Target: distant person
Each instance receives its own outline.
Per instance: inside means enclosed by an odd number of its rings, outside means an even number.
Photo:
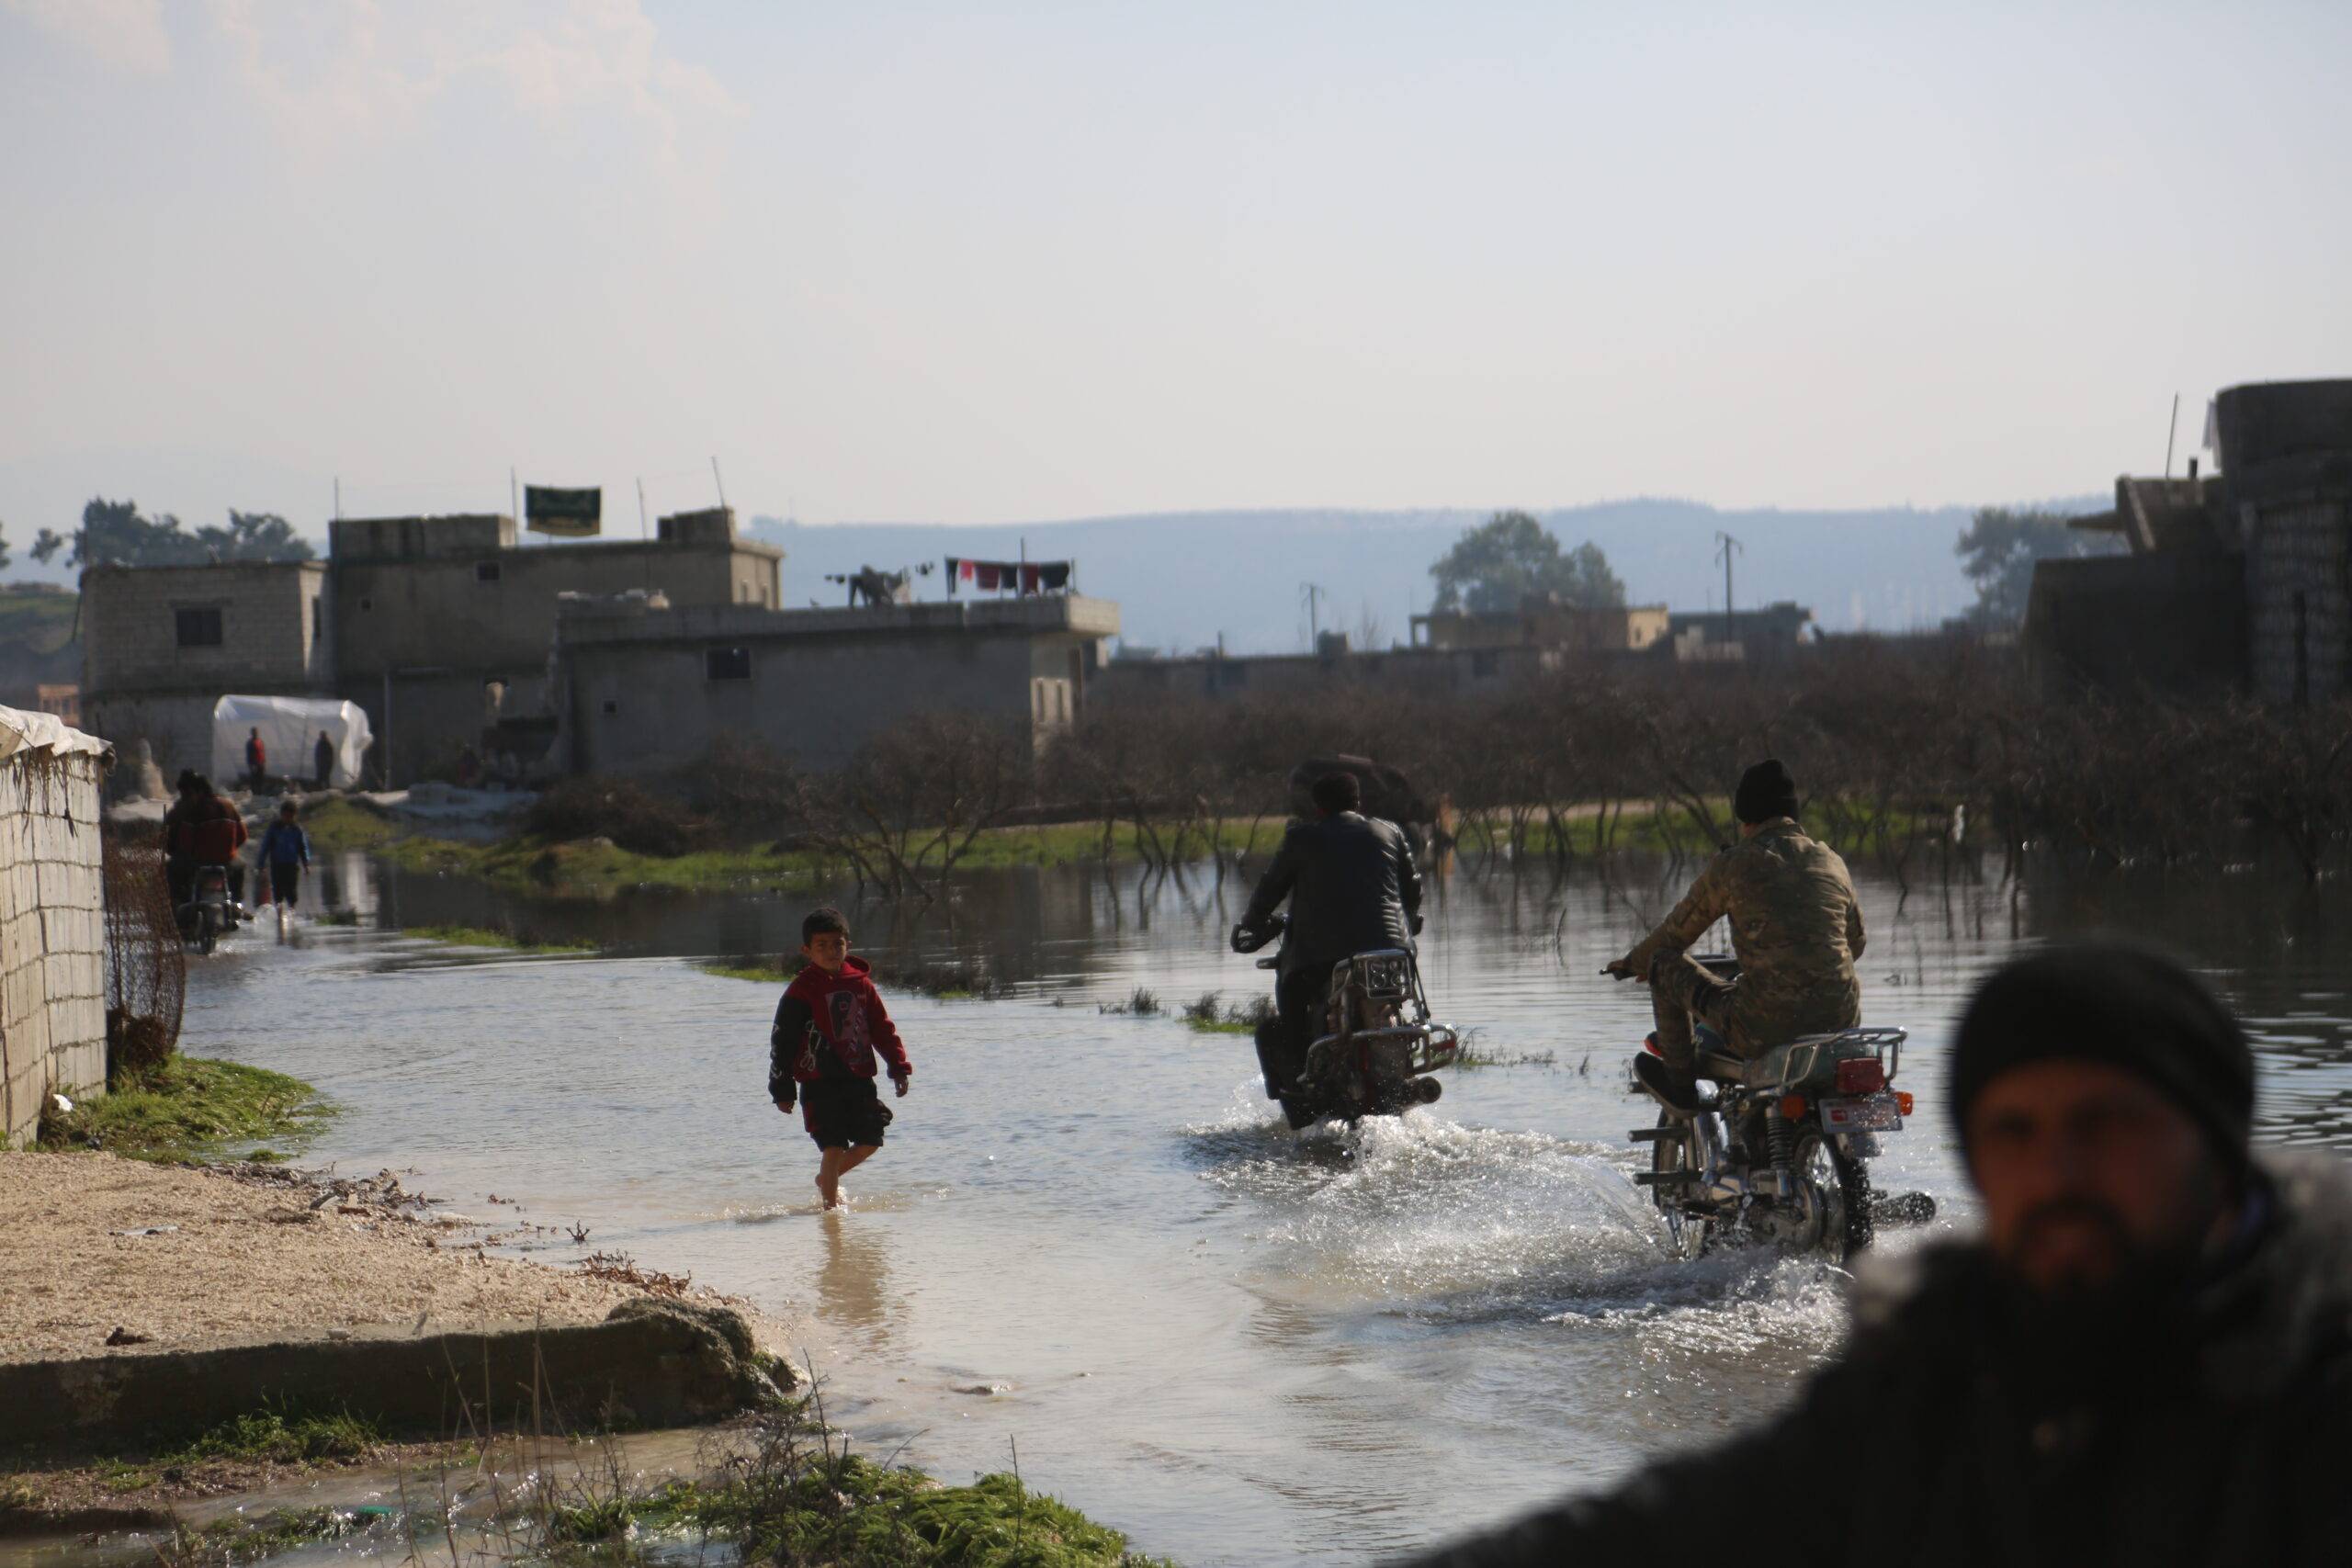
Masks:
[[[280,805],[277,818],[266,829],[259,844],[259,860],[266,872],[270,897],[285,910],[291,911],[298,906],[300,879],[310,868],[310,843],[298,821],[298,803],[289,799]]]
[[[232,803],[216,792],[206,776],[186,769],[179,776],[179,797],[164,815],[163,829],[167,880],[175,910],[190,902],[197,868],[216,864],[226,868],[231,900],[243,904],[243,869],[237,853],[249,838],[241,814]]]
[[[1733,799],[1740,840],[1713,860],[1665,920],[1607,972],[1648,984],[1654,1006],[1656,1052],[1637,1053],[1634,1065],[1638,1083],[1676,1116],[1689,1117],[1697,1107],[1694,1019],[1718,1030],[1731,1053],[1748,1059],[1800,1035],[1851,1029],[1860,1021],[1860,988],[1855,964],[1866,942],[1858,900],[1842,857],[1805,834],[1799,823],[1796,783],[1781,761],[1770,758],[1744,771]],[[1726,916],[1740,974],[1730,981],[1711,974],[1685,951]]]
[[[327,789],[332,781],[335,758],[335,748],[329,733],[322,728],[313,750],[313,788],[320,790]]]
[[[2352,1449],[2352,1173],[2330,1155],[2248,1151],[2256,1089],[2252,1055],[2238,1022],[2205,986],[2171,960],[2118,942],[2058,945],[2008,964],[1977,987],[1951,1052],[1947,1104],[1984,1213],[1982,1236],[1890,1260],[1894,1275],[1863,1284],[1851,1341],[1784,1416],[1709,1453],[1662,1461],[1610,1494],[1577,1499],[1419,1560],[1425,1568],[1648,1562],[1711,1519],[1742,1520],[1736,1561],[1800,1563],[2244,1565],[2343,1562],[2352,1536],[2352,1493],[2340,1475]],[[1777,1511],[1765,1536],[1727,1499]]]
[[[769,1092],[779,1111],[793,1111],[797,1092],[806,1130],[821,1152],[816,1181],[828,1210],[841,1206],[840,1179],[876,1153],[894,1116],[876,1093],[876,1054],[887,1062],[897,1097],[909,1093],[911,1065],[863,959],[849,956],[850,932],[839,910],[821,907],[805,917],[801,953],[807,964],[787,987],[778,1006],[771,1034]]]
[[[470,744],[461,748],[456,765],[456,782],[459,787],[470,790],[478,786],[481,773],[481,764],[479,755]]]
[[[256,793],[263,789],[266,773],[266,750],[258,733],[258,728],[250,729],[244,751],[247,776],[250,788]]]

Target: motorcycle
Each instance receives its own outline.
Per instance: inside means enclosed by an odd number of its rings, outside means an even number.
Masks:
[[[227,868],[217,864],[198,865],[193,874],[189,900],[177,910],[180,929],[185,942],[205,955],[213,953],[218,938],[235,930],[242,913],[230,893]]]
[[[1299,1069],[1286,1089],[1282,1019],[1271,1012],[1256,1024],[1255,1040],[1270,1098],[1279,1100],[1295,1130],[1331,1116],[1352,1122],[1368,1115],[1395,1115],[1442,1098],[1442,1085],[1430,1074],[1453,1064],[1460,1051],[1456,1032],[1433,1021],[1414,952],[1407,948],[1382,948],[1356,953],[1334,964],[1322,1002],[1322,1031],[1305,1050]],[[1287,930],[1287,918],[1278,915],[1262,930],[1236,926],[1230,938],[1235,953],[1256,953]],[[1278,954],[1256,961],[1261,970],[1276,970],[1281,963]]]
[[[1677,1253],[1693,1260],[1719,1245],[1764,1245],[1793,1253],[1816,1253],[1839,1265],[1868,1246],[1881,1224],[1921,1223],[1934,1216],[1934,1201],[1924,1193],[1887,1194],[1872,1189],[1866,1162],[1881,1153],[1880,1137],[1902,1132],[1914,1097],[1893,1088],[1907,1031],[1891,1026],[1860,1027],[1793,1039],[1748,1060],[1735,1055],[1716,1031],[1701,1022],[1694,1027],[1701,1109],[1688,1119],[1661,1111],[1656,1126],[1633,1130],[1632,1140],[1651,1145],[1653,1168],[1634,1178],[1651,1191]],[[1717,957],[1701,961],[1726,979],[1736,976],[1736,962]],[[1654,1034],[1643,1048],[1657,1054]]]

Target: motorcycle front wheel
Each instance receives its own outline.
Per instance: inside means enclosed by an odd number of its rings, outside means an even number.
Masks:
[[[1872,1230],[1870,1192],[1866,1169],[1858,1162],[1849,1158],[1816,1127],[1802,1131],[1793,1146],[1792,1165],[1815,1211],[1807,1223],[1813,1245],[1834,1263],[1843,1264],[1870,1245]]]
[[[1654,1200],[1665,1219],[1670,1247],[1682,1260],[1695,1260],[1705,1253],[1713,1240],[1713,1221],[1710,1215],[1690,1212],[1685,1205],[1696,1181],[1660,1181],[1653,1187]],[[1659,1134],[1652,1144],[1654,1173],[1666,1177],[1702,1168],[1702,1163],[1694,1158],[1697,1140],[1705,1135],[1698,1119],[1682,1119],[1661,1111],[1657,1124]]]

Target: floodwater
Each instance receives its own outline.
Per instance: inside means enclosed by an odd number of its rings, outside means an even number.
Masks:
[[[1689,868],[1649,867],[1631,883],[1460,872],[1434,885],[1424,970],[1438,1011],[1509,1065],[1450,1073],[1442,1103],[1405,1118],[1294,1137],[1259,1095],[1248,1038],[1100,1010],[1144,986],[1170,1004],[1214,989],[1242,1002],[1267,979],[1223,944],[1247,888],[1199,867],[1182,878],[1076,871],[994,874],[960,883],[951,904],[896,931],[885,907],[853,909],[918,1069],[883,1153],[851,1179],[848,1213],[814,1213],[814,1148],[764,1098],[765,1040],[775,988],[699,973],[693,960],[793,946],[806,897],[628,897],[605,904],[527,905],[457,880],[378,876],[354,857],[327,871],[325,891],[378,924],[508,923],[540,940],[589,935],[617,948],[604,957],[515,957],[304,921],[281,943],[263,925],[192,966],[186,1045],[305,1077],[345,1107],[308,1160],[406,1170],[461,1211],[534,1223],[550,1263],[604,1248],[751,1299],[795,1325],[835,1418],[874,1456],[919,1463],[949,1479],[1010,1467],[1130,1534],[1139,1548],[1200,1564],[1374,1560],[1622,1474],[1646,1456],[1703,1444],[1779,1406],[1840,1337],[1840,1279],[1817,1266],[1737,1258],[1668,1262],[1623,1135],[1651,1119],[1625,1091],[1623,1055],[1647,1027],[1645,994],[1594,973],[1666,908]],[[1929,1191],[1944,1208],[1930,1235],[1971,1223],[1939,1099],[1947,1032],[1971,981],[2023,939],[2122,925],[2185,950],[2245,1009],[2261,1043],[2265,1138],[2352,1147],[2352,896],[2248,875],[1897,886],[1864,870],[1866,1014],[1913,1030],[1900,1072],[1921,1109],[1875,1170],[1881,1187]],[[916,953],[979,955],[1017,985],[1005,999],[938,1001],[889,991],[887,971]]]

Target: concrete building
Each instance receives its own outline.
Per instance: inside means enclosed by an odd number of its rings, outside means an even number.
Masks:
[[[1768,661],[1794,656],[1814,619],[1811,610],[1792,601],[1780,601],[1750,610],[1673,612],[1668,634],[1674,657],[1680,662]]]
[[[548,684],[562,596],[653,592],[678,607],[777,606],[782,550],[735,536],[731,511],[715,509],[662,518],[656,539],[518,547],[514,520],[497,515],[339,521],[330,525],[340,694],[365,708],[395,783],[448,770],[461,747],[483,748],[485,735],[503,729],[505,744],[527,766],[554,737],[557,716]]]
[[[1414,647],[1442,651],[1514,648],[1549,649],[1595,654],[1646,651],[1668,636],[1670,615],[1665,604],[1590,608],[1564,604],[1555,595],[1528,595],[1516,611],[1483,613],[1444,612],[1411,616],[1411,637]]]
[[[720,509],[663,517],[656,540],[520,546],[512,518],[482,515],[338,520],[331,525],[326,562],[91,569],[84,574],[84,711],[93,730],[124,745],[146,738],[166,774],[208,762],[212,704],[227,694],[349,697],[366,710],[379,743],[376,764],[397,784],[448,768],[462,749],[498,736],[533,763],[557,729],[547,686],[562,595],[650,591],[681,606],[776,606],[780,594],[780,549],[735,536],[731,512]]]
[[[99,790],[111,758],[102,743],[46,716],[0,707],[0,1148],[28,1143],[51,1095],[81,1096],[104,1092],[106,1081],[106,936]]]
[[[2181,479],[2119,478],[2113,510],[2072,520],[2073,527],[2120,536],[2129,555],[2038,562],[2023,639],[2030,658],[2044,671],[2110,685],[2240,685],[2279,704],[2325,702],[2352,691],[2352,380],[2246,385],[2225,389],[2215,399],[2213,422],[2220,474]]]
[[[83,716],[92,732],[123,746],[145,738],[167,774],[209,764],[211,708],[221,694],[324,695],[335,689],[334,617],[325,562],[305,562],[159,567],[96,566],[83,572]]]
[[[639,600],[571,601],[564,605],[556,676],[564,759],[570,772],[627,775],[666,773],[708,753],[722,736],[755,744],[808,771],[836,768],[869,738],[916,713],[952,709],[1024,727],[1034,741],[1071,722],[1090,700],[1103,669],[1102,643],[1121,627],[1116,604],[1069,594],[781,611],[747,606],[660,607]]]

